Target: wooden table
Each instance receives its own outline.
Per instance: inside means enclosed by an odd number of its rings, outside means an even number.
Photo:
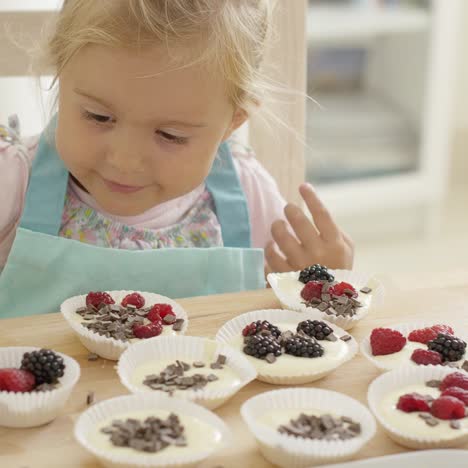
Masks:
[[[94,458],[80,447],[73,438],[73,425],[81,411],[86,409],[86,397],[89,391],[94,391],[97,401],[128,393],[117,379],[113,362],[102,360],[90,363],[87,359],[88,353],[59,314],[49,314],[17,319],[0,320],[0,346],[14,346],[21,345],[46,346],[67,354],[78,360],[82,369],[82,376],[69,401],[63,414],[53,422],[43,427],[24,430],[0,428],[0,466],[7,468],[70,468],[74,467],[89,468],[98,466]],[[374,327],[400,322],[430,319],[439,322],[446,322],[468,327],[468,286],[463,286],[450,275],[448,281],[438,280],[435,272],[428,288],[424,289],[424,282],[417,287],[410,282],[400,282],[398,288],[387,285],[387,298],[385,306],[373,313],[351,331],[359,342]],[[189,313],[190,321],[188,334],[213,337],[221,325],[235,315],[251,310],[279,307],[270,289],[256,292],[189,299],[180,301]],[[264,468],[271,466],[259,453],[239,414],[241,404],[255,394],[275,388],[271,385],[253,381],[225,405],[216,411],[226,422],[234,432],[235,444],[203,464],[203,468],[225,467]],[[369,383],[380,374],[364,357],[359,355],[329,376],[311,385],[321,388],[340,391],[366,404],[366,391]],[[401,452],[406,450],[394,443],[379,429],[377,434],[356,458],[366,458]]]

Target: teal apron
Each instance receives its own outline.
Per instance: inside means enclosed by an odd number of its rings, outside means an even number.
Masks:
[[[247,203],[227,144],[222,144],[206,182],[207,187],[214,200],[217,217],[221,227],[224,247],[202,248],[174,248],[134,251],[99,247],[64,238],[59,236],[69,174],[54,147],[49,144],[43,133],[33,164],[23,213],[13,246],[6,265],[0,276],[0,318],[21,316],[58,311],[62,301],[71,296],[99,290],[137,290],[157,293],[176,298],[260,289],[265,287],[263,249],[251,249],[250,223]]]

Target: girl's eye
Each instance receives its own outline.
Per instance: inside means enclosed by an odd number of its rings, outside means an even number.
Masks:
[[[108,123],[112,121],[112,119],[110,116],[102,115],[94,113],[88,111],[84,111],[84,117],[89,120],[104,124],[104,123]]]
[[[166,141],[171,143],[178,144],[182,144],[186,143],[187,139],[186,137],[182,137],[178,136],[162,131],[158,130],[160,131],[155,132]]]

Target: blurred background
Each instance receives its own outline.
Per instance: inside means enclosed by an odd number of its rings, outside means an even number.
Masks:
[[[468,266],[468,186],[466,182],[468,166],[465,150],[468,140],[468,0],[282,0],[286,7],[301,5],[300,16],[305,24],[306,91],[313,99],[306,103],[305,162],[301,176],[314,184],[344,229],[349,232],[356,242],[356,268],[383,273],[394,273],[412,271],[423,273],[434,269],[458,271]],[[9,114],[18,113],[24,135],[41,132],[47,117],[47,93],[39,91],[36,81],[18,73],[24,66],[7,50],[4,38],[0,43],[0,122],[5,123]],[[38,37],[41,27],[51,13],[61,2],[57,0],[0,0],[1,24],[11,26],[14,37]],[[281,35],[293,36],[295,25],[283,24]],[[45,77],[41,85],[45,89],[51,78]]]

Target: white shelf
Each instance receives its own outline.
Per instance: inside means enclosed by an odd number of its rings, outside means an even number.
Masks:
[[[430,23],[430,13],[420,8],[399,6],[393,7],[368,8],[348,6],[325,6],[319,5],[309,7],[307,17],[307,39],[313,45],[318,42],[371,39],[381,35],[426,31]]]

